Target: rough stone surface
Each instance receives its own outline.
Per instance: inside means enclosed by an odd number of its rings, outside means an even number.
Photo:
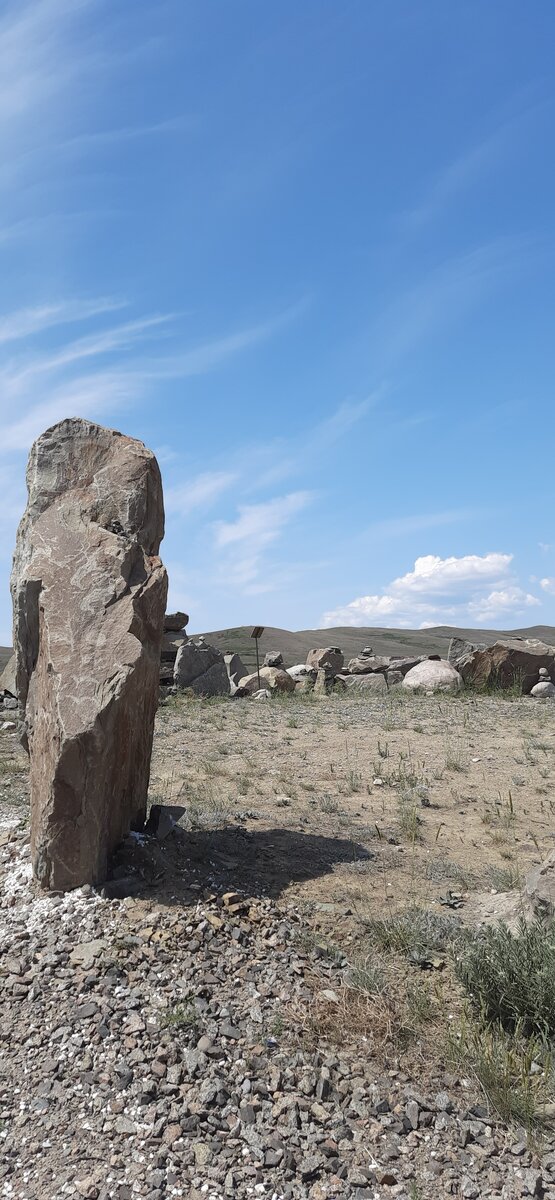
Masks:
[[[9,693],[10,696],[17,697],[16,670],[16,655],[12,654],[0,676],[0,693]]]
[[[358,691],[364,691],[371,690],[377,692],[387,692],[388,685],[384,674],[380,672],[372,672],[368,674],[355,674],[341,675],[336,678],[343,681],[346,687],[351,690]]]
[[[164,528],[161,476],[155,457],[140,442],[81,419],[67,419],[48,430],[32,445],[27,471],[28,503],[18,531],[12,578],[16,682],[30,758],[31,814],[31,855],[35,875],[43,887],[64,890],[104,879],[109,852],[129,829],[142,826],[145,816],[167,581],[158,551]]]
[[[317,670],[324,667],[330,674],[337,674],[342,670],[344,663],[344,657],[340,649],[336,647],[329,647],[325,648],[313,649],[308,652],[306,663],[307,667]]]
[[[189,615],[179,611],[175,613],[166,613],[164,619],[164,632],[179,632],[185,628],[189,621]]]
[[[361,655],[351,659],[348,664],[348,672],[350,675],[365,674],[375,672],[383,672],[387,670],[391,664],[390,658],[376,655]]]
[[[427,656],[422,656],[415,657],[393,658],[390,660],[389,667],[393,670],[400,671],[403,677],[415,666],[420,662],[427,660]]]
[[[555,915],[555,850],[552,850],[538,867],[532,869],[526,877],[525,890],[525,898],[531,906],[535,915],[544,918],[552,919]]]
[[[413,691],[421,690],[427,692],[443,691],[448,692],[458,692],[462,686],[462,680],[460,675],[447,661],[425,660],[414,667],[404,676],[403,687]]]
[[[242,678],[246,677],[247,670],[238,654],[230,652],[224,655],[224,661],[228,675],[229,683],[232,688],[238,687]]]
[[[286,670],[296,682],[307,677],[312,679],[313,682],[316,677],[316,670],[307,666],[306,664],[296,664]]]
[[[230,681],[225,663],[222,661],[215,663],[204,673],[192,681],[189,686],[195,695],[208,697],[213,696],[228,696],[230,693]]]
[[[461,637],[453,637],[449,643],[448,654],[448,662],[459,671],[462,665],[467,662],[476,650],[483,650],[486,648],[485,643],[473,643]]]
[[[264,666],[283,667],[284,661],[282,653],[278,651],[271,651],[266,654],[264,660]]]
[[[555,687],[551,681],[547,668],[539,668],[539,682],[532,688],[530,693],[533,697],[543,699],[553,699],[555,696]]]
[[[513,638],[496,642],[493,646],[476,650],[460,663],[460,671],[465,682],[477,687],[493,684],[502,688],[517,686],[524,694],[528,694],[538,681],[539,669],[543,667],[548,670],[551,681],[555,680],[555,647],[534,639]]]
[[[161,661],[174,663],[179,649],[188,642],[187,634],[183,631],[177,632],[167,632],[163,634],[161,649]]]
[[[295,681],[286,671],[279,668],[267,666],[260,667],[260,681],[263,689],[277,690],[283,692],[292,692],[295,688]],[[240,679],[240,686],[248,691],[248,693],[253,694],[258,691],[258,675],[256,671]]]
[[[195,641],[189,641],[180,647],[177,653],[174,669],[174,682],[177,687],[182,688],[190,687],[196,679],[203,675],[215,664],[224,662],[223,656],[219,650],[210,645],[201,638]]]

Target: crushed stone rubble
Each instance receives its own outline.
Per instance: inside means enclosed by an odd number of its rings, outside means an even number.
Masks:
[[[347,1047],[303,1041],[295,1022],[320,989],[332,998],[345,981],[346,962],[321,961],[307,942],[305,918],[292,906],[206,887],[206,871],[189,872],[188,887],[174,900],[154,894],[110,900],[88,887],[62,895],[40,895],[32,882],[26,829],[11,822],[0,846],[1,903],[0,912],[1,963],[0,1197],[10,1200],[159,1200],[181,1196],[193,1200],[264,1197],[270,1200],[323,1200],[327,1198],[429,1200],[450,1196],[502,1200],[530,1196],[555,1200],[555,1151],[529,1149],[525,1138],[491,1117],[468,1081],[446,1074],[422,1088],[393,1061],[389,1071],[375,1063],[363,1038]]]

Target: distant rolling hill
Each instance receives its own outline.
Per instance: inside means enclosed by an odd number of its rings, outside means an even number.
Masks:
[[[321,630],[306,630],[295,632],[267,626],[260,640],[261,661],[268,651],[281,650],[286,666],[304,662],[309,650],[316,647],[337,646],[343,651],[346,660],[358,654],[364,647],[371,646],[377,655],[404,656],[424,654],[439,654],[446,658],[450,639],[456,636],[466,638],[470,641],[492,644],[500,638],[511,636],[537,638],[550,644],[555,644],[555,626],[538,626],[508,631],[467,629],[443,626],[420,630],[406,630],[377,627],[339,627]],[[252,626],[243,626],[223,630],[206,632],[205,638],[223,651],[233,651],[239,654],[247,667],[253,668],[256,662],[254,641],[249,637]],[[191,633],[191,637],[200,636]]]
[[[456,636],[466,638],[470,641],[492,644],[500,638],[514,636],[539,639],[551,645],[555,644],[555,626],[537,626],[512,630],[468,629],[444,626],[420,630],[406,630],[377,627],[337,627],[333,629],[292,631],[271,627],[266,628],[260,640],[261,662],[266,652],[280,650],[287,666],[305,661],[309,650],[316,647],[339,646],[348,660],[369,645],[379,655],[404,656],[424,654],[439,654],[446,658],[450,639]],[[256,662],[254,641],[250,638],[251,626],[243,626],[205,633],[206,640],[224,651],[238,652],[248,668],[254,668]],[[0,647],[0,673],[11,653],[10,648]],[[202,634],[190,633],[193,638]]]

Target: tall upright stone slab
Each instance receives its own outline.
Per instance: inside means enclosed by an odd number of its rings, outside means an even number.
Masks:
[[[45,888],[65,890],[104,880],[109,853],[130,828],[141,828],[145,817],[168,576],[157,554],[164,530],[162,487],[157,459],[141,442],[81,419],[67,419],[47,430],[32,446],[27,469],[28,504],[18,530],[12,577],[17,690],[30,760],[31,788],[31,852],[34,875]]]

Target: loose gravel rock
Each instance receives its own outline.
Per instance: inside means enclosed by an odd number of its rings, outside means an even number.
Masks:
[[[2,901],[0,913],[3,954],[0,981],[3,996],[0,1196],[28,1200],[57,1200],[70,1195],[91,1200],[159,1200],[171,1196],[226,1198],[259,1196],[323,1200],[328,1197],[479,1197],[555,1196],[555,1162],[534,1158],[525,1142],[491,1119],[464,1082],[453,1078],[429,1095],[394,1066],[384,1073],[361,1043],[335,1050],[330,1044],[305,1047],[289,1015],[309,1006],[316,990],[336,993],[343,985],[344,964],[322,961],[303,947],[304,922],[294,906],[205,889],[201,875],[191,875],[176,904],[144,897],[108,900],[88,888],[59,896],[34,893],[24,828],[16,831],[1,851]]]
[[[128,839],[113,865],[112,878],[101,894],[88,887],[63,895],[37,893],[31,879],[26,820],[27,779],[13,729],[3,731],[4,774],[0,780],[0,993],[0,1197],[4,1200],[164,1200],[175,1195],[200,1200],[264,1197],[274,1200],[351,1200],[542,1197],[555,1200],[555,1154],[493,1117],[474,1085],[424,1057],[409,1064],[395,1050],[339,1028],[358,932],[354,912],[360,893],[383,905],[382,868],[398,893],[417,859],[405,867],[393,822],[398,788],[391,776],[391,760],[406,736],[400,720],[430,723],[430,747],[440,719],[452,727],[455,710],[427,700],[387,713],[374,701],[351,705],[329,699],[310,708],[244,708],[162,710],[156,735],[158,782],[170,767],[189,779],[206,743],[206,717],[212,713],[212,759],[206,761],[200,812],[191,791],[184,804],[197,826]],[[433,821],[459,821],[451,841],[473,846],[479,819],[470,800],[455,805],[442,780],[431,780],[432,809],[426,809],[420,874],[434,894],[446,890]],[[476,783],[484,760],[497,784],[502,747],[478,741],[479,712],[471,712]],[[307,1036],[306,1016],[316,1004],[337,1013],[337,1032]],[[496,718],[484,739],[497,738],[501,719],[516,729],[528,709],[487,705],[482,712]],[[244,770],[258,745],[260,797]],[[327,928],[343,952],[329,955],[318,931]],[[527,809],[514,817],[516,832],[532,819]],[[236,797],[234,810],[219,807],[222,793]],[[347,724],[351,758],[341,762]],[[158,802],[182,800],[160,790]],[[226,775],[218,774],[220,758],[229,764]]]

